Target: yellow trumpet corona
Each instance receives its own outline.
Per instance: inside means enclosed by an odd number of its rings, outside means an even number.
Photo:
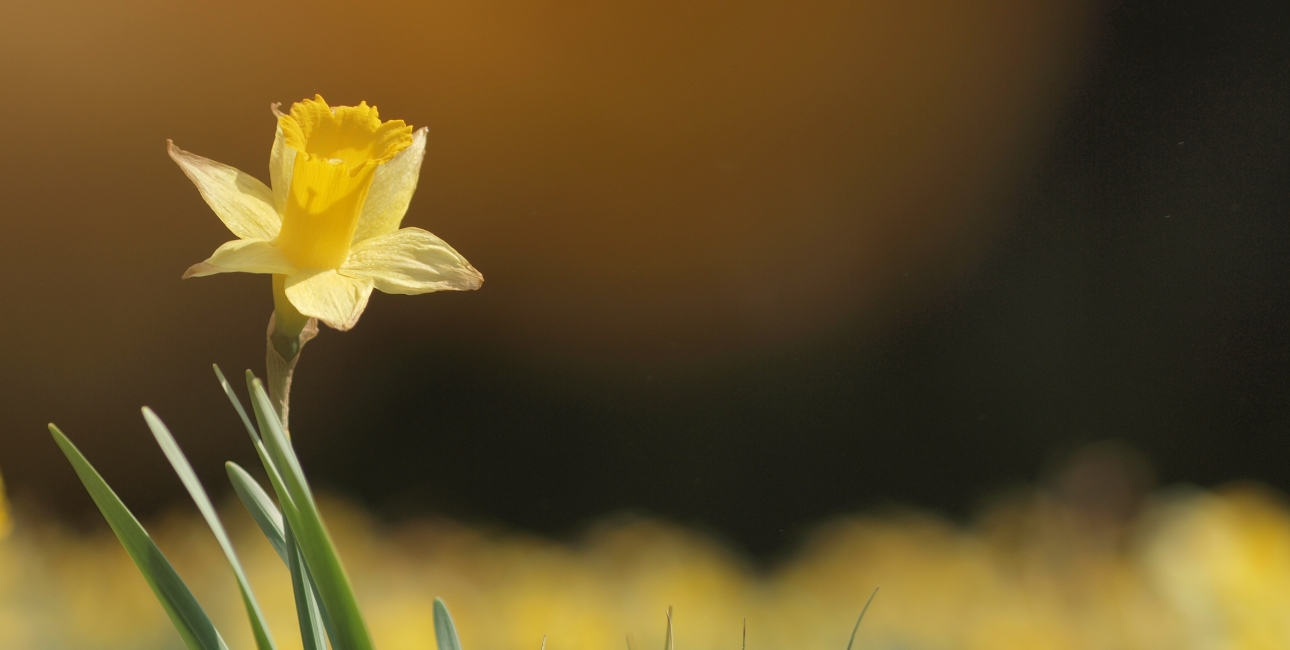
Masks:
[[[482,285],[482,275],[445,242],[425,230],[399,227],[416,187],[425,148],[425,128],[415,131],[401,120],[381,121],[376,107],[366,105],[329,107],[321,96],[294,104],[288,114],[278,113],[277,131],[270,157],[270,187],[235,168],[186,152],[169,142],[169,154],[193,182],[209,206],[238,238],[219,247],[210,258],[187,269],[184,279],[234,271],[273,274],[274,299],[280,325],[299,332],[306,318],[315,318],[338,330],[348,330],[356,324],[373,289],[396,294],[417,294],[443,290],[473,290]]]

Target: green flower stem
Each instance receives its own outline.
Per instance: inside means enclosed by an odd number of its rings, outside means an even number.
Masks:
[[[280,310],[276,310],[270,319],[267,335],[266,358],[267,386],[271,402],[285,430],[288,422],[289,396],[293,374],[303,345],[317,335],[318,328],[316,319],[305,319],[301,325],[300,313],[288,314],[282,320],[283,326],[279,326]]]

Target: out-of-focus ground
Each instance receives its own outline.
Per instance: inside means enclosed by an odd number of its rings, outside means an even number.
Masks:
[[[1208,492],[1193,488],[1146,492],[1120,456],[1093,448],[1044,486],[1003,497],[965,526],[912,512],[841,518],[818,527],[794,555],[768,569],[755,569],[738,554],[702,534],[652,519],[615,519],[596,524],[568,545],[433,520],[381,525],[350,504],[330,499],[324,508],[378,646],[384,650],[421,650],[434,647],[431,608],[436,595],[450,604],[464,647],[473,650],[538,649],[544,636],[551,650],[625,648],[628,635],[637,649],[662,647],[666,606],[675,606],[676,644],[682,650],[738,648],[746,618],[749,649],[843,650],[860,607],[875,587],[882,587],[857,636],[857,648],[880,650],[1263,650],[1290,647],[1290,510],[1278,495],[1249,485]],[[0,647],[11,649],[158,650],[182,645],[137,570],[109,533],[79,534],[30,513],[20,513],[13,534],[0,544]],[[204,523],[187,511],[152,522],[153,533],[235,649],[253,645],[231,574]],[[240,509],[231,504],[223,512],[280,648],[300,648],[289,578],[275,553]]]

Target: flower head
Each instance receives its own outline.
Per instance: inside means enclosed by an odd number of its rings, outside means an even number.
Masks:
[[[271,188],[239,170],[184,151],[169,143],[169,154],[194,183],[208,204],[238,239],[222,244],[208,260],[189,267],[183,278],[229,272],[272,273],[278,323],[298,332],[308,318],[315,318],[336,329],[345,331],[356,324],[373,289],[395,294],[417,294],[443,290],[472,290],[482,285],[482,275],[446,243],[425,230],[399,227],[416,187],[425,147],[425,128],[415,131],[401,120],[381,121],[376,108],[366,105],[329,107],[321,96],[294,104],[288,114],[278,113],[278,126],[270,157]]]

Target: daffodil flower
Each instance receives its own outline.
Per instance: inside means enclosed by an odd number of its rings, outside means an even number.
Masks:
[[[193,182],[209,206],[237,238],[222,245],[208,259],[187,269],[184,279],[229,272],[272,273],[276,325],[294,338],[312,317],[342,332],[356,325],[374,289],[393,294],[418,294],[444,290],[473,290],[482,285],[483,276],[449,245],[426,230],[399,227],[415,190],[425,150],[426,129],[414,131],[401,120],[380,121],[376,107],[366,105],[329,107],[321,96],[294,104],[288,114],[280,114],[270,158],[271,189],[255,178],[232,167],[183,151],[169,142],[169,154]]]

